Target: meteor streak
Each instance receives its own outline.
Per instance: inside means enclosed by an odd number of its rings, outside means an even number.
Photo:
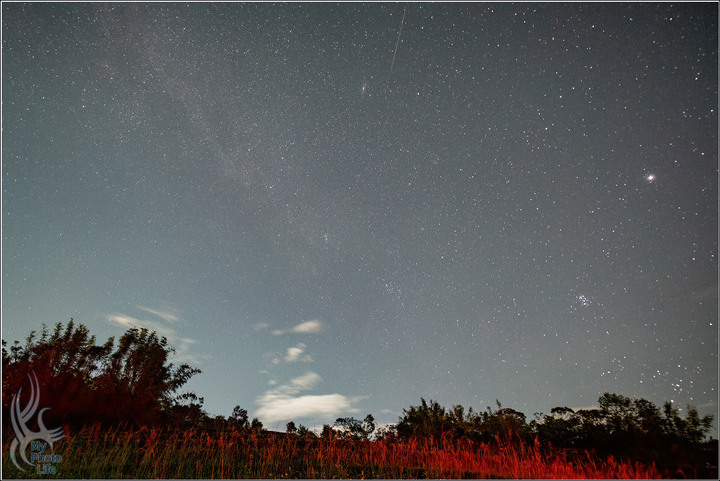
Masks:
[[[390,74],[391,74],[393,69],[396,56],[399,44],[400,37],[401,35],[405,17],[407,9],[406,5],[404,11],[403,16],[401,22],[394,52],[393,56],[390,70]]]

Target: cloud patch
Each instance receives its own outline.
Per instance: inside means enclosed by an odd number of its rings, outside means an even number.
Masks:
[[[287,333],[309,334],[322,332],[324,327],[320,320],[310,320],[308,321],[304,321],[288,330],[276,330],[272,331],[272,335],[282,335]]]
[[[154,309],[143,306],[138,305],[137,308],[154,315],[165,321],[170,322],[177,322],[180,320],[179,315],[175,310],[171,308],[167,308],[163,310]]]
[[[323,326],[321,322],[317,320],[309,320],[311,321],[306,321],[299,324],[292,328],[291,331],[295,333],[318,333],[323,330]]]
[[[288,348],[285,358],[284,358],[286,362],[299,362],[297,361],[306,362],[312,362],[313,360],[311,356],[307,354],[303,355],[305,351],[306,345],[300,342],[297,346]]]
[[[275,386],[267,391],[257,399],[257,403],[260,407],[256,412],[257,417],[267,423],[292,420],[311,417],[335,418],[342,414],[358,412],[352,405],[357,399],[348,397],[337,393],[317,395],[297,395],[302,392],[310,390],[323,381],[317,373],[310,371],[305,374],[291,380],[288,384]]]

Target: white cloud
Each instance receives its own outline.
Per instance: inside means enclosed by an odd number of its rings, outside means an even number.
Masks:
[[[259,398],[258,402],[261,406],[256,413],[257,417],[268,423],[318,416],[329,418],[335,418],[342,414],[350,412],[358,412],[352,406],[352,399],[339,394],[315,395],[307,395],[295,397],[274,395],[267,393]]]
[[[312,389],[316,385],[321,382],[322,382],[322,378],[315,372],[309,371],[305,375],[292,379],[290,386],[286,391],[287,392],[293,394],[297,393],[301,391]]]
[[[312,362],[312,357],[308,355],[303,355],[306,345],[302,343],[300,343],[295,347],[288,348],[285,358],[285,362],[295,362],[299,361],[306,362]]]
[[[358,412],[352,405],[357,400],[340,394],[308,395],[297,396],[300,392],[310,390],[323,380],[317,373],[311,371],[291,380],[289,384],[276,386],[266,392],[256,400],[260,407],[255,414],[266,423],[294,420],[298,418],[303,418],[321,416],[328,418],[334,418],[341,414]]]
[[[299,324],[292,328],[291,331],[297,333],[316,333],[321,332],[323,327],[321,322],[317,320],[309,320],[311,321],[306,321]]]
[[[302,354],[303,353],[303,349],[299,347],[290,347],[292,348],[288,348],[287,353],[285,357],[285,361],[288,362],[296,362]]]
[[[304,321],[288,330],[287,331],[278,329],[272,331],[271,334],[276,336],[285,334],[289,332],[292,333],[299,333],[303,334],[310,333],[320,333],[323,329],[323,324],[318,320],[311,320],[307,321]]]
[[[267,329],[269,326],[270,325],[266,322],[259,322],[252,325],[253,330],[258,331],[265,329]]]

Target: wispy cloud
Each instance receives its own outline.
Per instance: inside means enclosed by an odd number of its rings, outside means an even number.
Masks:
[[[313,333],[317,333],[322,332],[324,327],[322,323],[318,320],[310,320],[308,321],[304,321],[288,330],[282,330],[278,329],[271,332],[274,335],[281,335],[287,333],[298,333],[302,334]]]
[[[150,331],[155,331],[159,336],[163,336],[169,339],[174,335],[174,330],[168,327],[153,321],[143,319],[139,319],[134,317],[118,313],[109,316],[109,320],[113,323],[126,329],[130,329],[135,327],[140,328],[145,328]]]
[[[110,322],[127,330],[134,327],[147,329],[149,331],[154,331],[161,337],[165,337],[168,341],[169,346],[175,349],[175,354],[171,354],[173,362],[187,362],[191,364],[200,364],[202,359],[208,356],[199,356],[191,353],[193,345],[197,343],[195,339],[179,336],[176,330],[176,326],[170,326],[167,324],[176,324],[181,322],[180,313],[172,309],[161,310],[153,309],[142,306],[136,306],[141,310],[158,317],[161,321],[157,321],[146,319],[142,319],[119,313],[112,314],[108,316]]]
[[[317,373],[310,371],[305,374],[291,380],[287,385],[276,385],[258,398],[256,403],[260,406],[256,413],[261,420],[268,423],[293,420],[300,418],[323,416],[329,418],[334,418],[341,414],[358,412],[352,405],[358,399],[349,397],[337,393],[318,395],[297,395],[302,392],[310,390],[317,386],[323,380]]]
[[[178,317],[179,313],[175,310],[168,307],[164,310],[160,310],[149,308],[144,306],[138,305],[137,308],[154,315],[168,322],[177,322],[181,319]]]

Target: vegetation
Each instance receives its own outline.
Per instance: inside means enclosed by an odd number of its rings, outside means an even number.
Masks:
[[[356,441],[363,440],[367,440],[375,429],[374,419],[372,415],[368,414],[363,422],[352,417],[348,418],[338,418],[334,424],[340,428],[339,433],[339,437]]]
[[[121,429],[100,429],[96,426],[70,435],[58,447],[65,461],[58,468],[57,475],[64,478],[424,478],[591,478],[660,478],[660,473],[652,466],[618,462],[611,458],[599,460],[588,454],[573,458],[563,451],[545,450],[538,446],[526,447],[522,444],[475,445],[469,440],[454,442],[429,439],[414,439],[407,442],[396,442],[389,439],[362,442],[336,438],[327,439],[310,436],[287,435],[283,433],[247,433],[234,430],[216,432],[212,435],[200,430],[178,431],[159,428]],[[34,473],[19,472],[4,455],[3,472],[6,477],[39,477]],[[10,446],[4,440],[3,452]]]
[[[524,414],[509,408],[503,408],[497,401],[498,411],[487,408],[486,412],[476,413],[470,408],[466,414],[463,407],[458,405],[449,410],[432,401],[428,403],[422,398],[420,406],[412,406],[404,412],[394,430],[400,439],[422,438],[427,439],[467,439],[474,443],[512,443],[514,439],[525,445],[540,444],[544,446],[564,449],[569,452],[590,452],[602,458],[611,456],[624,461],[638,461],[655,466],[667,476],[683,473],[712,478],[717,477],[718,440],[706,440],[706,435],[712,426],[713,416],[700,417],[695,407],[688,406],[686,418],[680,417],[679,411],[666,402],[662,413],[653,403],[644,399],[632,399],[621,395],[605,393],[598,400],[599,408],[575,411],[566,407],[554,407],[549,415],[535,414],[536,419],[527,424]]]
[[[115,347],[114,338],[99,346],[84,325],[76,326],[72,320],[65,326],[57,324],[51,335],[46,327],[29,335],[23,347],[17,342],[8,350],[3,339],[3,472],[5,477],[37,477],[43,474],[19,471],[8,456],[14,437],[10,421],[11,396],[28,383],[28,373],[35,372],[42,388],[42,407],[52,408],[44,413],[45,426],[64,426],[65,438],[54,447],[64,460],[56,474],[64,478],[98,477],[125,478],[197,478],[364,477],[377,478],[462,477],[485,478],[578,478],[717,477],[717,440],[706,438],[714,417],[702,417],[689,405],[684,419],[670,402],[661,410],[650,401],[606,393],[598,399],[599,409],[577,410],[558,406],[528,422],[525,414],[499,404],[480,413],[457,404],[448,410],[433,400],[403,410],[397,424],[377,429],[372,414],[362,420],[338,417],[333,426],[325,425],[320,435],[290,421],[284,433],[267,432],[258,418],[249,421],[248,412],[237,405],[229,416],[210,416],[201,409],[203,400],[193,393],[178,391],[197,370],[186,365],[175,366],[167,360],[172,351],[165,339],[142,329],[129,329]]]
[[[112,336],[104,345],[97,345],[84,324],[76,327],[72,318],[65,328],[59,322],[51,335],[45,325],[40,332],[32,331],[23,347],[16,341],[8,353],[5,340],[2,341],[3,382],[2,386],[3,420],[5,426],[9,425],[9,407],[12,395],[28,382],[27,376],[31,371],[35,373],[42,388],[44,405],[52,409],[46,415],[45,421],[80,427],[90,420],[109,425],[121,424],[139,426],[157,425],[165,422],[196,421],[200,419],[202,399],[191,393],[178,394],[178,390],[194,375],[201,371],[184,364],[177,367],[166,361],[173,350],[167,346],[167,339],[145,329],[130,328],[120,339],[116,348]]]

